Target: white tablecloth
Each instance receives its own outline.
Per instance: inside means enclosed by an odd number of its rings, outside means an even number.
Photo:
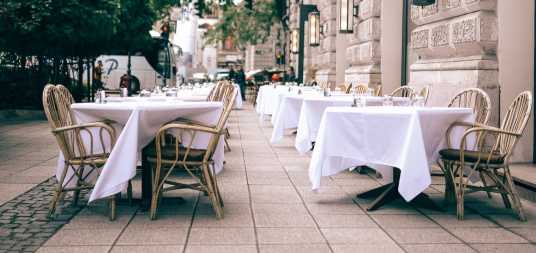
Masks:
[[[312,144],[316,139],[322,116],[327,107],[338,107],[343,106],[350,107],[353,103],[353,96],[332,96],[330,97],[307,97],[303,99],[297,127],[297,133],[295,141],[295,147],[300,154],[304,154],[311,150]],[[381,106],[383,103],[383,97],[363,97],[367,106]],[[393,98],[395,105],[398,105],[409,101],[408,98],[395,97]]]
[[[215,85],[211,85],[207,87],[197,87],[191,90],[185,89],[179,91],[177,98],[186,101],[206,101],[208,96],[213,88],[214,86]],[[235,93],[237,94],[233,107],[235,109],[241,109],[243,106],[243,102],[242,98],[240,94],[240,88],[237,84],[233,84],[236,89],[235,88]]]
[[[347,107],[329,107],[324,113],[319,130],[309,169],[309,176],[314,190],[320,187],[321,177],[333,175],[348,168],[363,165],[385,165],[399,168],[401,172],[398,191],[408,202],[427,188],[431,182],[429,165],[437,160],[437,152],[446,145],[444,135],[449,125],[456,121],[469,120],[473,117],[471,109],[463,108],[372,107],[355,108]]]
[[[265,85],[260,87],[258,93],[256,103],[256,111],[259,115],[261,120],[266,119],[266,116],[272,116],[273,119],[275,115],[278,111],[279,105],[283,95],[297,94],[300,90],[304,93],[312,93],[313,91],[311,87],[307,87],[289,86],[279,85],[275,87],[272,85]]]
[[[73,104],[71,108],[76,118],[79,123],[93,122],[106,119],[118,122],[114,125],[118,134],[116,143],[96,182],[95,187],[92,191],[89,201],[107,197],[120,192],[125,189],[128,181],[135,176],[139,155],[142,149],[151,142],[162,125],[179,117],[193,120],[212,125],[216,124],[222,111],[222,104],[218,102],[192,102],[170,101],[164,102],[147,100],[146,101],[124,102],[111,102],[103,104],[89,103],[83,103]],[[224,152],[222,142],[222,136],[213,157],[216,172],[223,170]],[[208,144],[211,135],[198,134],[194,142],[194,148],[205,148]],[[61,155],[58,164],[57,177],[62,168],[63,159]]]
[[[326,97],[316,92],[306,92],[302,95],[292,94],[286,94],[281,96],[277,109],[272,118],[273,132],[272,130],[271,142],[275,143],[279,141],[283,138],[285,130],[297,128],[300,118],[301,118],[302,108],[304,101],[324,101],[333,105],[338,104],[335,101],[345,101],[349,106],[353,100],[351,95],[337,95]],[[334,101],[333,103],[327,101]]]

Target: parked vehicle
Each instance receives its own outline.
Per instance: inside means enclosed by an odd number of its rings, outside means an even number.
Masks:
[[[153,43],[149,45],[141,52],[131,56],[131,74],[133,78],[132,90],[135,92],[141,89],[152,89],[157,85],[169,84],[176,85],[176,74],[177,70],[175,53],[173,48],[178,46],[172,44],[167,40],[153,35]],[[120,79],[127,72],[128,60],[128,55],[101,55],[95,60],[102,61],[104,66],[103,75],[103,83],[105,88],[113,90],[119,89]],[[178,51],[180,52],[180,47]]]

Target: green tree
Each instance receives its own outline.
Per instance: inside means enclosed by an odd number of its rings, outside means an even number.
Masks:
[[[172,7],[177,6],[181,6],[181,4],[185,4],[191,1],[182,0],[184,1],[178,0],[150,0],[149,2],[151,7],[152,7],[158,17],[163,18],[168,16],[169,14],[169,9]]]
[[[168,12],[174,1],[152,0],[153,3],[143,0],[4,0],[0,4],[0,59],[1,68],[15,66],[24,71],[28,61],[38,61],[37,67],[42,75],[47,77],[45,82],[59,83],[78,88],[78,99],[81,97],[83,67],[89,68],[95,57],[107,53],[123,53],[141,51],[151,40],[149,33],[159,13]],[[78,80],[78,85],[71,86],[72,80]],[[45,84],[39,81],[38,89]]]
[[[223,42],[230,37],[235,42],[239,49],[244,50],[247,45],[254,45],[263,43],[270,34],[272,26],[278,21],[275,2],[273,1],[260,1],[255,3],[252,9],[246,8],[244,4],[236,5],[230,5],[224,8],[223,14],[216,25],[205,33],[205,37],[206,43],[211,44]]]
[[[133,52],[141,50],[145,46],[151,44],[151,38],[148,32],[151,30],[152,26],[156,19],[156,14],[148,2],[144,0],[119,0],[118,18],[118,22],[111,47],[112,51],[119,53],[124,53],[128,54],[128,72],[130,75],[130,56]]]

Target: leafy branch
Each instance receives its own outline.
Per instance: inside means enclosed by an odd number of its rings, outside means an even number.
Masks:
[[[277,15],[275,3],[274,1],[260,1],[255,3],[254,9],[245,8],[244,4],[238,5],[231,5],[224,9],[223,14],[219,21],[205,33],[204,37],[206,44],[214,44],[221,43],[228,39],[230,39],[234,41],[239,49],[244,50],[249,45],[255,45],[263,43],[270,35],[271,29],[274,23],[277,22]]]

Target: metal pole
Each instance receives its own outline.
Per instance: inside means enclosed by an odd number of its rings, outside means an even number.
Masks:
[[[403,86],[407,85],[408,80],[407,79],[408,56],[408,23],[409,1],[411,0],[404,0],[403,3],[402,29],[402,51],[401,58],[402,56],[401,67],[401,85]]]
[[[533,66],[533,93],[536,89],[536,43],[534,46],[533,53],[533,57],[534,61]],[[533,134],[533,163],[536,163],[536,135]],[[534,35],[534,39],[536,42],[536,2],[535,0],[533,12],[534,10],[534,32],[533,37]],[[535,130],[536,128],[536,118],[534,115],[533,117],[533,130]],[[533,100],[533,109],[535,105],[536,107],[536,101]]]

